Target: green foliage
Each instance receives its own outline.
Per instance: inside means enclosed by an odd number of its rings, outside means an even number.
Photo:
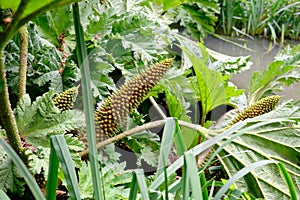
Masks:
[[[4,200],[11,200],[9,198],[3,190],[0,190],[0,198]]]
[[[57,163],[57,159],[58,160],[62,168],[63,173],[64,173],[65,180],[67,184],[71,199],[80,199],[80,194],[75,170],[68,147],[63,135],[55,135],[51,137],[51,149],[50,160],[53,162]],[[57,175],[58,165],[56,165],[56,167],[51,168],[52,164],[51,162],[49,163],[51,171],[49,173],[49,179],[57,179]],[[56,185],[56,181],[53,181],[52,184]],[[55,191],[54,189],[53,194]],[[56,187],[51,187],[54,188]]]
[[[27,21],[31,19],[36,15],[43,11],[49,10],[54,8],[58,5],[62,5],[67,4],[72,2],[74,1],[66,0],[55,1],[53,0],[42,0],[38,2],[38,3],[32,0],[31,1],[27,1],[25,8],[22,12],[22,14],[19,20],[21,21],[22,20],[23,21],[27,20]],[[0,4],[3,10],[4,9],[12,9],[15,13],[20,4],[21,4],[21,0],[19,0],[11,2],[3,1],[1,0]]]
[[[135,134],[128,138],[128,142],[126,142],[126,143],[131,150],[136,154],[137,158],[137,166],[141,166],[141,161],[143,160],[144,161],[151,166],[157,166],[158,162],[158,158],[160,146],[159,140],[160,142],[160,137],[156,134],[149,131],[143,131],[143,132]]]
[[[70,131],[80,127],[84,125],[84,121],[82,113],[78,111],[72,110],[67,111],[63,112],[56,107],[52,101],[51,92],[47,92],[42,97],[38,97],[35,102],[31,102],[29,95],[25,95],[17,106],[15,110],[16,119],[19,130],[21,134],[25,137],[26,141],[36,147],[38,146],[49,147],[49,135],[57,133],[63,133],[66,131]]]
[[[268,124],[260,123],[252,125],[258,127],[252,131],[248,131],[238,137],[234,138],[232,142],[225,146],[219,156],[231,155],[231,156],[222,157],[222,164],[225,168],[229,176],[233,176],[237,171],[255,161],[267,159],[275,160],[284,164],[292,179],[298,195],[300,192],[300,187],[296,180],[299,179],[299,160],[300,152],[298,148],[300,144],[298,139],[299,135],[299,128],[290,125],[291,120],[296,120],[293,122],[299,122],[299,107],[293,106],[289,103],[284,103],[265,115],[253,118],[254,122],[260,121],[264,122],[268,122]],[[236,183],[240,189],[251,192],[253,194],[257,197],[267,198],[274,198],[289,199],[289,192],[285,183],[281,176],[278,168],[273,165],[269,165],[262,168],[258,168]],[[223,142],[217,145],[225,144]]]
[[[0,161],[0,165],[4,164],[3,165],[3,169],[5,170],[0,172],[2,173],[6,173],[1,175],[1,178],[5,178],[2,180],[4,184],[3,189],[1,186],[1,191],[4,190],[10,190],[13,194],[17,194],[19,196],[23,196],[24,190],[24,180],[25,180],[33,195],[29,194],[25,194],[25,198],[30,197],[28,198],[45,199],[37,183],[21,159],[10,145],[6,143],[3,139],[0,139],[0,143],[1,147],[0,148],[2,156],[3,155],[4,155]],[[2,147],[6,151],[5,154],[3,154]]]
[[[166,100],[168,103],[169,112],[170,116],[188,122],[199,123],[200,113],[196,113],[199,110],[196,97],[197,93],[193,87],[193,83],[196,82],[191,78],[186,78],[191,73],[188,69],[186,72],[180,69],[176,71],[173,67],[169,72],[167,76],[167,80],[163,81],[158,87],[162,87],[163,90],[166,96]],[[191,146],[193,142],[195,137],[198,136],[197,132],[193,130],[187,129],[186,127],[182,127],[182,135],[187,147]]]
[[[134,52],[138,58],[144,62],[147,61],[155,60],[167,52],[163,49],[167,44],[160,38],[163,37],[168,38],[168,29],[165,21],[158,18],[159,15],[152,10],[139,6],[138,3],[126,8],[126,3],[120,1],[110,2],[110,5],[104,4],[87,15],[92,19],[87,26],[87,32],[90,37],[94,37],[101,34],[101,37],[99,41],[92,40],[99,44],[105,49],[106,53],[114,58],[113,62],[116,62],[122,65],[129,62],[133,65],[133,60],[132,53]],[[108,23],[104,27],[103,25],[104,21]]]
[[[183,27],[183,32],[193,38],[197,39],[203,38],[209,33],[213,33],[214,31],[215,24],[217,20],[216,14],[219,14],[220,10],[217,0],[207,1],[209,0],[203,0],[199,1],[172,1],[172,3],[165,1],[163,5],[164,6],[164,10],[177,7],[177,8],[168,12],[172,15],[174,19],[174,23],[175,23],[179,26]],[[177,5],[182,4],[180,7]]]
[[[8,190],[9,190],[13,193],[18,195],[19,196],[23,196],[24,194],[24,189],[25,181],[20,171],[17,166],[13,163],[12,159],[10,158],[6,155],[6,156],[1,158],[0,171],[1,182],[0,189],[6,192]],[[0,150],[3,151],[3,149]]]
[[[229,85],[228,80],[229,82],[229,76],[225,75],[223,76],[218,72],[212,70],[207,67],[207,63],[209,58],[209,56],[204,47],[201,46],[202,52],[202,57],[200,58],[196,57],[193,53],[183,47],[182,48],[189,58],[193,66],[197,78],[199,94],[199,98],[201,102],[202,106],[202,125],[204,125],[208,112],[220,105],[225,105],[230,103],[230,98],[241,95],[243,92],[243,90],[237,90],[237,88]]]
[[[248,35],[257,36],[264,35],[275,41],[281,36],[294,39],[299,38],[299,17],[295,14],[299,12],[299,2],[291,0],[280,0],[275,2],[271,0],[245,1],[241,0],[237,1],[231,0],[221,1],[221,10],[220,19],[217,24],[219,28],[218,31],[221,31],[225,34],[231,35],[236,34]]]
[[[62,74],[59,73],[63,63],[60,52],[56,49],[54,45],[48,41],[44,39],[39,35],[36,27],[33,23],[28,26],[29,37],[28,62],[27,82],[26,84],[30,93],[34,96],[37,96],[50,89],[60,92],[64,91],[65,85],[70,86],[76,80],[78,80],[78,71],[70,64],[66,65],[64,70]],[[4,52],[6,57],[5,61],[8,74],[8,84],[12,89],[13,93],[16,94],[17,93],[17,89],[19,62],[19,56],[20,46],[19,37],[17,34],[7,45]]]
[[[209,68],[211,68],[222,73],[223,74],[237,74],[247,70],[250,69],[252,64],[254,64],[250,61],[251,57],[249,56],[243,56],[235,57],[229,56],[219,53],[207,48],[208,53],[209,53],[212,58],[212,61],[216,61],[211,65],[214,66]]]
[[[43,13],[36,18],[34,19],[34,23],[38,26],[37,28],[42,36],[42,37],[46,39],[57,47],[63,47],[63,43],[65,38],[69,36],[70,36],[70,29],[73,23],[72,18],[72,13],[69,5],[64,7],[58,7],[48,12]]]
[[[275,92],[282,91],[282,87],[285,85],[289,85],[293,83],[298,82],[300,79],[299,64],[300,60],[299,45],[292,48],[288,47],[277,56],[275,61],[269,64],[268,68],[261,72],[254,72],[250,80],[250,83],[248,87],[249,92],[249,96],[248,103],[251,104],[266,96],[271,93],[271,94]]]
[[[193,194],[191,195],[193,199],[197,199],[201,200],[203,199],[200,181],[198,177],[197,167],[196,162],[196,160],[192,153],[189,152],[184,154],[184,163],[183,168],[184,166],[183,176],[181,180],[183,182],[182,186],[183,185],[182,193],[183,199],[188,199],[190,195],[190,192]],[[191,184],[191,189],[189,189],[190,187]]]
[[[128,171],[123,171],[127,164],[123,163],[117,164],[110,164],[102,168],[102,187],[104,187],[105,194],[105,198],[108,199],[127,199],[129,195],[129,190],[130,189],[126,188],[126,185],[131,182],[131,173]],[[78,174],[79,176],[79,186],[81,193],[81,197],[85,199],[91,199],[94,197],[93,196],[92,175],[90,168],[86,163],[83,163],[81,168],[80,169]]]
[[[232,57],[219,54],[204,47],[171,31],[169,27],[184,26],[184,34],[191,35],[197,38],[213,31],[219,10],[218,1],[155,1],[155,5],[148,1],[92,1],[81,3],[82,21],[77,18],[72,22],[70,7],[59,7],[52,11],[39,16],[29,24],[29,51],[27,85],[31,98],[27,94],[23,97],[14,110],[19,131],[24,138],[24,146],[31,148],[26,151],[28,158],[28,167],[33,175],[41,174],[53,185],[46,188],[54,199],[58,174],[60,180],[70,193],[86,199],[98,198],[97,192],[105,194],[106,199],[148,198],[155,199],[182,198],[207,199],[210,191],[210,198],[247,198],[286,199],[299,196],[299,125],[300,120],[299,107],[290,102],[285,102],[270,112],[238,123],[225,130],[208,130],[199,125],[200,113],[197,104],[201,102],[201,125],[211,124],[207,122],[208,113],[220,105],[233,104],[236,98],[245,93],[230,84],[230,74],[242,72],[250,67],[249,57]],[[128,121],[128,111],[138,107],[137,98],[153,96],[166,103],[167,114],[177,119],[167,119],[160,147],[158,135],[147,130],[127,138],[127,144],[138,156],[138,165],[143,160],[148,164],[158,167],[157,174],[151,178],[138,169],[131,180],[131,171],[125,170],[126,163],[118,164],[118,157],[111,145],[102,156],[100,170],[97,166],[98,162],[94,142],[90,159],[84,164],[77,153],[86,149],[79,139],[70,135],[58,136],[63,143],[57,142],[57,152],[64,170],[69,163],[69,171],[74,172],[74,166],[79,169],[78,175],[58,172],[58,166],[49,147],[49,139],[51,135],[64,133],[84,126],[84,119],[81,112],[73,110],[63,111],[56,107],[57,101],[53,99],[53,90],[59,93],[73,87],[73,83],[79,80],[77,64],[81,67],[85,102],[90,107],[86,111],[92,113],[94,104],[86,98],[91,96],[92,91],[97,103],[102,101],[116,90],[120,77],[124,77],[128,84],[119,88],[124,92],[113,93],[109,107],[118,110],[112,115],[109,110],[101,110],[102,114],[108,116],[100,118],[102,125],[112,126],[111,119],[117,116],[127,122],[121,130],[127,130],[147,122],[147,112],[134,110]],[[281,8],[285,1],[278,1],[267,6],[270,10],[264,13],[263,1],[222,1],[222,18],[225,30],[230,33],[233,26],[240,26],[238,18],[248,22],[246,30],[258,34],[267,27],[275,40],[274,30],[278,29],[275,19],[280,18],[288,23],[297,22],[297,18],[289,18],[288,12],[299,8],[288,9],[299,2]],[[280,90],[282,85],[289,85],[299,80],[299,46],[292,48],[286,48],[263,73],[254,73],[249,86],[249,104]],[[25,182],[15,165],[1,148],[0,155],[0,192],[9,190],[15,194],[23,195]],[[160,83],[147,93],[139,87],[143,81],[151,82],[147,73],[137,82],[128,80],[156,61],[174,56],[174,64]],[[19,36],[15,35],[4,50],[8,83],[13,95],[17,94],[17,86],[19,59]],[[30,1],[17,20],[15,29],[44,10],[51,8],[58,3],[65,4],[69,1],[43,1],[37,3]],[[228,175],[230,179],[220,182],[215,179],[207,180],[204,173],[216,157]],[[196,158],[203,158],[205,150],[216,147],[206,164],[197,172]],[[1,7],[16,10],[20,1],[0,3]],[[179,159],[169,162],[169,156],[174,142]],[[74,32],[71,27],[72,23],[76,25],[77,47],[78,59],[75,55]],[[288,28],[282,31],[289,35],[297,35],[298,23],[293,25],[294,33]],[[180,119],[193,128],[193,130],[177,125]],[[91,79],[86,65],[82,65],[84,59],[89,59]],[[88,127],[92,130],[93,114],[87,118]],[[128,94],[135,98],[126,100],[128,104],[121,100]],[[70,183],[77,186],[77,177],[80,190],[70,187]],[[248,6],[244,13],[235,10]],[[174,52],[179,45],[184,52]],[[264,165],[273,162],[281,162],[277,165]],[[201,144],[198,144],[199,135],[203,136]],[[64,154],[70,150],[67,160]],[[179,169],[184,170],[181,178]],[[131,88],[137,89],[131,95]],[[224,17],[228,17],[232,21],[226,21]],[[91,80],[92,90],[88,85]],[[236,7],[230,10],[231,5]]]

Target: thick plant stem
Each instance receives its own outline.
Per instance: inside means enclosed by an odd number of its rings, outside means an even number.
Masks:
[[[27,67],[28,49],[28,34],[27,25],[23,25],[19,30],[20,38],[20,61],[19,70],[18,89],[18,99],[20,102],[20,100],[26,93],[26,77]]]
[[[0,116],[3,127],[6,131],[7,137],[10,144],[15,151],[20,155],[24,162],[24,158],[22,153],[22,149],[21,140],[19,134],[19,133],[15,119],[11,106],[9,99],[9,95],[8,90],[6,77],[5,70],[3,53],[4,52],[0,51],[0,103]]]

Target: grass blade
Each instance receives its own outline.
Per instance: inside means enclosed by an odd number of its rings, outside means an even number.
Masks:
[[[84,39],[84,35],[80,20],[79,9],[78,3],[74,3],[73,6],[74,24],[76,37],[77,49],[77,55],[80,66],[81,77],[83,97],[83,103],[85,115],[86,123],[86,128],[88,144],[89,156],[90,163],[91,169],[93,176],[93,185],[94,189],[95,199],[98,200],[102,199],[101,192],[100,181],[98,177],[100,177],[98,169],[97,151],[96,146],[96,136],[94,120],[94,114],[93,110],[94,110],[93,104],[92,93],[90,78],[89,63],[87,57],[87,52]]]
[[[214,137],[208,140],[207,140],[191,149],[187,152],[190,152],[195,156],[201,153],[211,146],[216,144],[218,142],[234,133],[236,131],[240,129],[247,124],[246,123],[245,121],[241,121],[239,122],[222,133],[221,133]],[[175,173],[176,170],[183,166],[183,161],[184,163],[183,156],[182,156],[179,158],[172,164],[167,168],[167,173],[170,174]],[[164,178],[163,174],[159,174],[161,175],[158,175],[149,187],[150,190],[155,190],[164,182]]]
[[[47,200],[55,200],[56,198],[57,179],[58,175],[58,171],[59,163],[58,158],[56,154],[55,150],[53,147],[53,145],[51,145],[50,157],[49,162],[49,170],[47,183],[46,188],[46,192],[47,190],[46,196]]]
[[[7,144],[4,140],[0,138],[0,144],[4,149],[17,167],[19,168],[22,173],[25,180],[32,193],[35,198],[35,199],[39,199],[41,200],[45,199],[45,198],[38,185],[34,178],[25,165],[17,154],[12,148],[9,144]]]
[[[288,188],[290,192],[291,198],[291,200],[296,200],[298,199],[297,196],[293,182],[289,173],[286,169],[284,165],[281,163],[277,163],[278,167],[281,172],[283,176],[285,181],[286,181]]]
[[[256,168],[260,167],[264,165],[273,163],[277,163],[277,161],[271,160],[263,160],[251,164],[246,167],[245,167],[233,175],[220,189],[215,196],[214,199],[217,200],[221,199],[226,192],[230,187],[233,184],[239,179],[246,175],[247,174],[252,170]]]
[[[184,159],[183,172],[181,180],[182,182],[182,195],[183,199],[189,199],[189,177],[187,173],[188,169],[187,170],[186,154],[184,154]]]
[[[215,187],[215,179],[212,183],[209,196],[207,199],[210,199],[208,200],[213,199],[213,195]]]
[[[189,194],[190,192],[188,188],[190,182],[192,193],[193,199],[201,200],[203,199],[202,195],[202,191],[200,181],[200,177],[199,179],[198,172],[196,162],[196,160],[193,154],[189,152],[186,152],[184,155],[184,179],[183,197],[187,197],[183,199],[189,199]]]
[[[165,185],[164,183],[165,187],[165,200],[169,200],[169,191],[168,180],[168,176],[167,171],[165,166],[164,168],[164,174],[165,182],[164,180]]]
[[[3,200],[11,200],[9,198],[4,191],[0,189],[0,199]]]
[[[150,200],[148,192],[148,189],[146,183],[144,174],[143,170],[139,169],[137,169],[136,171],[135,169],[135,174],[137,181],[142,197],[143,200]]]
[[[174,135],[175,133],[174,137],[174,141],[177,153],[179,156],[183,155],[187,150],[187,148],[181,131],[178,123],[178,121],[176,118],[175,123],[176,129]]]
[[[137,196],[138,189],[138,185],[136,175],[136,173],[133,173],[132,177],[132,181],[131,184],[129,198],[127,199],[132,200],[136,200]]]
[[[172,144],[172,143],[176,129],[176,127],[175,118],[167,118],[163,133],[159,158],[157,170],[157,176],[163,173],[164,167],[165,169],[165,164],[168,163],[168,159]]]
[[[201,172],[200,177],[200,182],[201,186],[207,185],[206,184],[206,180],[205,173],[203,172]],[[203,199],[208,199],[208,190],[209,189],[205,188],[202,187],[202,195]]]
[[[51,136],[51,144],[54,149],[62,168],[67,183],[69,194],[70,192],[71,199],[80,199],[80,194],[75,169],[67,144],[63,135],[53,135],[55,136]]]

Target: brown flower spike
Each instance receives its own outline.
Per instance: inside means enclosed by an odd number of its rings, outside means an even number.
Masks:
[[[109,96],[104,102],[99,109],[95,111],[95,122],[97,138],[97,142],[101,142],[107,137],[112,137],[121,132],[121,130],[126,122],[128,117],[132,110],[138,107],[144,100],[147,94],[160,80],[168,70],[171,65],[171,59],[166,59],[155,64],[150,67],[145,69],[142,73],[133,78],[127,82]]]
[[[232,122],[232,124],[242,121],[248,118],[252,118],[269,112],[273,110],[277,104],[281,97],[282,96],[275,95],[273,96],[269,96],[260,100],[244,110],[238,114],[238,115]]]

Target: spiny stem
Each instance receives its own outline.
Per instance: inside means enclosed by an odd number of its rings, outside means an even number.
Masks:
[[[3,127],[6,131],[7,137],[10,144],[15,151],[20,155],[23,160],[25,162],[25,158],[22,154],[23,147],[22,149],[22,147],[18,129],[17,126],[13,113],[10,102],[9,97],[7,82],[5,71],[4,58],[3,53],[4,52],[0,51],[0,103],[0,111],[1,109],[0,116]]]
[[[19,70],[18,89],[18,99],[20,102],[20,100],[26,93],[26,77],[27,67],[28,49],[28,34],[27,25],[23,25],[19,30],[20,38],[20,61]]]

